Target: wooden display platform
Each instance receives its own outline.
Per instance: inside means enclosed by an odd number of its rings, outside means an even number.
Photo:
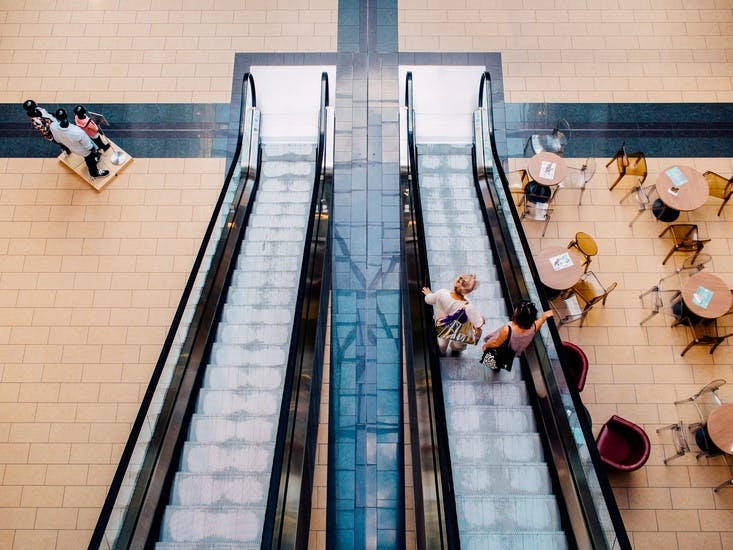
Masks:
[[[111,146],[107,151],[101,151],[101,157],[97,165],[100,170],[109,170],[109,174],[104,177],[100,177],[92,178],[89,174],[86,164],[83,158],[73,153],[68,155],[62,152],[58,157],[59,161],[73,171],[88,183],[92,187],[99,192],[115,177],[126,167],[133,162],[133,158],[123,150],[116,145],[112,140],[108,140]]]

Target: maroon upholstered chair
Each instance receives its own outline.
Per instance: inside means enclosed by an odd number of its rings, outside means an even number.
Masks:
[[[571,342],[563,341],[562,343],[564,352],[565,360],[563,364],[566,368],[565,372],[570,389],[575,389],[579,392],[583,391],[589,367],[587,356],[581,348]]]
[[[641,427],[614,414],[602,427],[596,440],[597,447],[602,461],[611,469],[619,471],[628,472],[636,470],[642,467],[648,459],[651,447],[648,436]]]

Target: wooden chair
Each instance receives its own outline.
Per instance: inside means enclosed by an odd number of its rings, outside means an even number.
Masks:
[[[576,248],[585,258],[584,266],[585,266],[584,272],[586,273],[591,262],[591,258],[598,254],[598,247],[596,241],[589,234],[582,232],[578,232],[575,236],[574,240],[569,243],[567,249]]]
[[[733,193],[733,177],[727,179],[712,171],[707,171],[703,173],[703,175],[708,183],[710,196],[722,199],[722,203],[717,213],[720,217],[721,212]]]
[[[733,336],[733,332],[720,336],[716,320],[706,320],[702,322],[695,323],[686,317],[680,324],[683,324],[690,330],[692,338],[681,354],[682,357],[693,347],[697,345],[706,345],[711,346],[709,354],[713,354],[719,345],[727,340],[728,337]]]
[[[514,202],[517,207],[523,204],[525,193],[525,189],[531,181],[527,170],[521,169],[510,171],[505,171],[510,191]]]
[[[702,250],[705,244],[712,239],[699,239],[698,226],[695,224],[673,224],[666,227],[658,236],[661,237],[668,233],[673,240],[673,246],[663,261],[664,266],[673,253],[680,251],[683,252],[694,252],[691,262],[694,262],[697,256]]]
[[[587,316],[592,308],[599,303],[605,306],[607,297],[617,286],[617,282],[611,283],[608,287],[604,286],[593,271],[587,271],[573,287],[567,292],[550,301],[551,306],[556,314],[556,318],[561,325],[579,320],[581,328]]]
[[[646,178],[648,173],[646,159],[643,152],[639,152],[627,153],[624,142],[619,150],[607,164],[606,167],[608,167],[615,162],[619,173],[617,178],[609,188],[612,191],[618,183],[626,176],[635,176],[639,178],[639,186],[641,186]]]

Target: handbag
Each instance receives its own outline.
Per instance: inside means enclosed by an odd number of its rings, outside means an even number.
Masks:
[[[485,350],[480,361],[481,364],[495,371],[502,369],[502,368],[510,372],[512,368],[515,355],[515,351],[510,348],[510,343],[512,331],[511,326],[508,327],[509,332],[506,339],[497,348],[489,348]]]
[[[479,338],[476,333],[477,332],[473,324],[469,321],[465,308],[460,308],[455,312],[436,321],[436,331],[437,337],[473,345],[477,344]]]

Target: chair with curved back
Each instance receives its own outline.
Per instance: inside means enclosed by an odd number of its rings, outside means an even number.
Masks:
[[[721,212],[733,193],[733,177],[727,179],[712,171],[707,171],[702,174],[708,182],[710,196],[722,199],[722,203],[717,213],[720,217]]]
[[[645,431],[639,426],[617,415],[613,415],[602,427],[596,439],[596,443],[601,460],[610,468],[617,471],[628,472],[639,470],[648,460],[651,448],[649,439]]]
[[[642,325],[660,312],[674,318],[673,326],[681,324],[684,317],[693,315],[682,301],[682,293],[678,288],[668,289],[662,288],[665,281],[676,276],[679,282],[680,288],[684,285],[683,275],[689,275],[700,272],[712,259],[710,255],[702,253],[695,256],[688,256],[676,270],[661,277],[655,285],[640,294],[639,298],[644,306],[645,296],[651,296],[651,312],[639,323]]]
[[[584,164],[579,168],[567,165],[567,175],[561,183],[560,186],[564,188],[574,188],[580,190],[578,206],[580,206],[582,202],[582,198],[587,184],[592,178],[596,171],[596,163],[595,158],[587,158]]]
[[[538,184],[536,182],[530,181],[525,188],[524,195],[521,201],[523,207],[520,219],[528,218],[532,220],[545,222],[541,234],[544,238],[553,210],[551,207],[555,194],[549,187]]]
[[[696,458],[721,456],[724,452],[716,446],[709,437],[707,430],[704,424],[700,423],[694,423],[690,424],[680,421],[676,423],[664,426],[655,431],[658,433],[669,430],[671,434],[672,443],[675,449],[675,454],[665,457],[663,461],[666,466],[671,461],[683,456],[692,451],[692,446],[690,442],[693,440],[698,448]]]
[[[605,306],[607,296],[618,286],[616,281],[605,287],[593,271],[587,271],[571,289],[549,302],[556,315],[557,322],[561,325],[580,320],[580,326],[582,327],[589,312],[599,302]]]
[[[662,262],[663,266],[675,252],[693,252],[691,262],[694,262],[697,256],[711,239],[707,238],[700,238],[698,227],[696,224],[671,224],[664,229],[658,236],[662,238],[665,234],[669,234],[673,240],[673,246]]]
[[[509,171],[505,170],[505,172],[514,203],[518,206],[522,204],[524,200],[525,190],[530,182],[530,177],[526,169],[520,169]]]
[[[638,177],[637,182],[619,202],[622,203],[629,197],[633,195],[635,197],[637,205],[637,213],[633,219],[629,222],[628,227],[632,227],[635,222],[646,210],[653,211],[654,203],[652,200],[652,196],[656,193],[656,186],[654,185],[643,186],[643,178]]]
[[[679,405],[688,403],[692,403],[695,407],[698,413],[701,423],[706,422],[709,415],[712,410],[724,404],[717,393],[720,388],[728,382],[724,379],[716,379],[705,384],[694,394],[687,398],[675,401],[675,405]]]
[[[619,173],[618,177],[611,185],[609,190],[613,190],[618,183],[626,176],[635,176],[639,178],[639,186],[641,187],[646,178],[648,173],[646,159],[643,152],[637,152],[627,153],[624,142],[610,161],[605,165],[608,167],[615,162]]]
[[[608,295],[618,286],[616,281],[607,286],[601,282],[593,271],[587,271],[581,277],[577,283],[573,286],[573,290],[577,293],[586,304],[585,309],[587,311],[593,306],[600,302],[605,306]]]
[[[583,391],[588,373],[589,363],[586,355],[582,348],[571,342],[563,341],[562,346],[565,361],[563,363],[568,384],[570,388],[575,390],[579,393]]]
[[[561,156],[563,155],[565,146],[568,142],[571,136],[571,128],[569,123],[566,119],[562,118],[556,122],[555,126],[551,132],[544,134],[533,134],[528,140],[525,146],[524,152],[525,156],[531,156],[544,151],[554,153]]]
[[[641,320],[639,324],[642,325],[656,315],[660,313],[667,314],[678,320],[678,316],[673,308],[681,301],[682,294],[680,290],[676,289],[663,289],[659,283],[639,295],[639,298],[644,305],[644,298],[651,295],[651,312],[645,318]]]
[[[584,267],[585,266],[584,270],[586,273],[591,262],[591,258],[598,254],[598,245],[591,235],[584,232],[577,232],[574,239],[568,244],[568,249],[575,248],[585,257]]]
[[[709,353],[713,354],[720,344],[726,341],[729,337],[733,336],[733,332],[722,335],[720,335],[716,319],[710,320],[704,320],[704,322],[696,322],[688,316],[683,318],[679,324],[683,324],[691,331],[691,340],[681,353],[682,357],[693,347],[697,345],[706,345],[711,346]]]

